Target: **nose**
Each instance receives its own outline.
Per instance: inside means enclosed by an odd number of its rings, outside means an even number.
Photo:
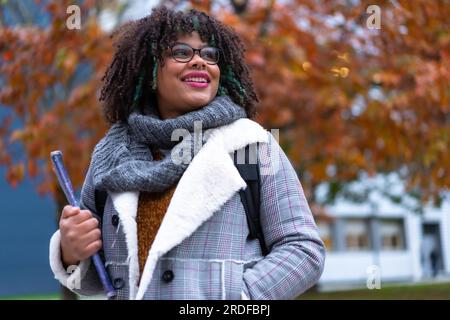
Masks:
[[[191,61],[189,62],[189,66],[195,68],[206,68],[206,63],[200,56],[200,54],[197,50],[197,52],[195,52],[193,57]]]

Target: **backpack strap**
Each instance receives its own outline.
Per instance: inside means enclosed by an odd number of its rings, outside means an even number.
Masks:
[[[97,214],[103,221],[103,218],[104,210],[107,198],[107,193],[108,192],[96,189],[95,190],[95,203]]]
[[[251,238],[256,238],[259,240],[262,252],[263,255],[267,255],[269,251],[265,243],[260,220],[260,177],[258,153],[258,144],[252,144],[245,147],[245,162],[241,163],[244,159],[239,159],[238,155],[238,151],[234,151],[234,163],[240,174],[247,184],[247,188],[239,191],[240,195],[246,214]]]
[[[100,218],[100,229],[102,228],[103,222],[104,210],[107,198],[107,192],[101,190],[95,189],[95,204],[97,216]],[[103,262],[104,261],[105,261],[104,253],[104,249],[102,246],[102,248],[98,253]]]

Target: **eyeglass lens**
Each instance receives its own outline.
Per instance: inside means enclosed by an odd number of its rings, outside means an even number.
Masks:
[[[183,62],[189,62],[193,58],[194,54],[194,49],[189,46],[185,44],[178,44],[172,47],[172,56],[176,61]],[[201,49],[200,48],[199,53],[200,57],[209,63],[217,63],[219,59],[219,52],[217,48],[211,47],[205,47]]]

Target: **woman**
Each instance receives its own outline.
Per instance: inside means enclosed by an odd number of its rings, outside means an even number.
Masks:
[[[232,29],[199,11],[175,12],[160,6],[149,16],[123,27],[113,60],[106,72],[101,97],[105,107],[106,118],[113,126],[95,148],[81,195],[82,210],[67,205],[61,214],[60,227],[50,241],[50,264],[56,278],[64,285],[79,277],[79,287],[72,290],[83,295],[101,294],[102,288],[89,257],[103,247],[106,268],[117,291],[117,299],[290,299],[296,297],[317,282],[323,269],[324,248],[295,171],[273,136],[251,119],[255,115],[257,99],[244,57],[243,44]],[[260,204],[261,227],[270,253],[263,257],[258,239],[250,238],[245,211],[238,192],[247,186],[233,163],[232,154],[250,144],[260,144],[258,155],[261,175]],[[96,212],[95,190],[104,190],[108,194],[103,213]],[[77,266],[73,275],[67,272],[68,266]],[[101,233],[97,220],[102,215]]]

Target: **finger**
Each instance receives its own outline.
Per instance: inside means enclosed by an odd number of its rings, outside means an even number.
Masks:
[[[83,222],[92,218],[92,213],[88,210],[80,210],[78,214],[71,217],[68,219],[71,219],[71,222],[75,224],[80,224]]]
[[[98,240],[101,240],[101,233],[100,229],[96,228],[95,228],[81,237],[80,242],[81,243],[83,243],[85,247]]]
[[[86,251],[87,257],[84,258],[87,258],[92,256],[102,248],[102,242],[101,240],[97,240],[97,241],[91,243],[86,247]]]
[[[61,218],[62,218],[66,219],[77,215],[80,211],[81,210],[77,207],[75,207],[70,205],[66,205],[63,209],[61,216]]]
[[[99,229],[98,226],[98,220],[94,218],[91,218],[75,226],[75,228],[79,234],[84,235],[92,231],[92,230]]]

